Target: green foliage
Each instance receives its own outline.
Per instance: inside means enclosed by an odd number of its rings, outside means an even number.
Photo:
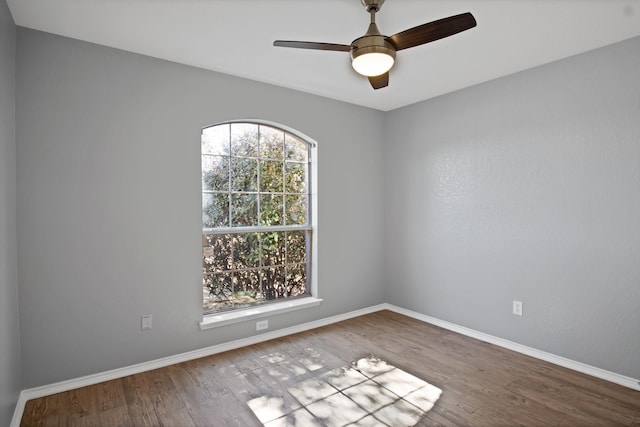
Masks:
[[[307,161],[308,151],[305,143],[279,130],[259,125],[243,126],[232,124],[230,142],[228,147],[219,142],[203,141],[202,170],[203,194],[203,228],[252,226],[305,225],[307,218]],[[233,126],[238,126],[243,133],[235,134]],[[223,153],[228,155],[210,154],[210,152]]]

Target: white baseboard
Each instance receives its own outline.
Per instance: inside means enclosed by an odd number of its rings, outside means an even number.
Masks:
[[[24,390],[20,393],[10,427],[19,427],[27,400],[38,398],[143,372],[251,345],[313,329],[386,309],[439,327],[493,344],[542,360],[640,391],[640,380],[624,376],[513,342],[438,319],[386,303],[298,325],[184,353],[130,366],[38,387]]]
[[[445,329],[489,343],[533,357],[542,360],[576,371],[611,382],[636,390],[640,391],[640,380],[628,377],[556,355],[494,336],[445,321],[436,318],[389,304],[383,304],[384,308]]]

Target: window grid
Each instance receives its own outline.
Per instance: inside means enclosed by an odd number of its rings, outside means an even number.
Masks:
[[[263,148],[262,128],[266,125],[258,125],[257,130],[254,155],[247,155],[247,149],[234,142],[233,125],[226,124],[228,133],[222,153],[202,153],[203,165],[205,159],[211,160],[213,164],[217,164],[214,159],[219,158],[222,165],[226,164],[226,189],[206,189],[203,170],[203,195],[226,195],[227,224],[216,225],[212,222],[210,227],[203,226],[203,237],[258,234],[258,266],[238,266],[236,262],[235,246],[231,246],[226,268],[216,271],[207,271],[205,264],[207,247],[213,252],[213,245],[205,246],[203,241],[203,286],[209,279],[212,294],[214,287],[213,282],[218,278],[229,281],[230,293],[235,294],[235,284],[245,289],[248,282],[240,283],[242,273],[256,274],[258,281],[258,286],[264,298],[266,286],[271,286],[270,292],[274,291],[277,283],[278,300],[288,291],[287,299],[295,298],[291,293],[299,290],[297,279],[288,284],[288,280],[296,274],[304,280],[304,289],[299,296],[310,296],[311,240],[310,212],[311,198],[309,193],[310,187],[311,152],[310,144],[276,128],[280,140],[274,145],[280,154],[279,158],[270,155],[268,141]],[[263,233],[284,232],[284,262],[266,265],[263,250]],[[242,219],[235,217],[233,196],[254,196],[256,209],[252,225],[242,224]],[[250,179],[255,178],[254,191],[246,191],[247,185],[235,186],[234,178],[238,177],[236,167],[239,163],[235,159],[255,161],[255,174]],[[280,225],[264,225],[263,210],[268,208],[263,203],[263,196],[266,203],[266,196],[280,197]],[[299,262],[290,262],[287,233],[305,231],[303,244],[304,255]],[[263,170],[268,171],[269,166],[279,168],[276,178],[282,181],[277,183],[279,188],[271,188],[268,182],[262,183]],[[287,209],[295,207],[300,201],[305,222],[290,221]],[[225,311],[239,307],[248,307],[246,303],[235,304],[232,300],[228,306],[204,312]],[[269,273],[280,274],[269,284],[264,283]],[[303,155],[304,161],[287,157],[296,154],[296,150]],[[298,170],[302,170],[302,180],[292,181],[297,176]],[[292,147],[288,145],[287,138],[292,138]],[[299,142],[305,144],[305,149],[301,151]],[[269,165],[269,162],[278,162],[280,165]],[[290,197],[297,197],[301,199],[290,201]],[[263,300],[255,303],[265,303],[270,301]],[[291,188],[303,191],[287,191]],[[222,291],[228,290],[223,284]],[[239,150],[244,152],[238,155]]]
[[[234,226],[232,220],[232,197],[234,194],[241,195],[256,195],[257,215],[258,226],[261,226],[261,195],[279,195],[283,197],[282,215],[283,221],[283,225],[287,225],[286,207],[287,205],[286,200],[287,196],[302,196],[306,197],[306,210],[305,223],[309,223],[308,212],[310,211],[309,204],[310,203],[308,190],[310,161],[305,162],[286,159],[282,160],[269,158],[263,159],[256,157],[232,156],[234,155],[224,156],[206,154],[202,154],[202,158],[211,157],[227,157],[228,179],[227,186],[227,190],[202,190],[202,194],[228,194],[228,213],[228,228],[236,229],[245,226]],[[232,158],[257,160],[257,176],[256,191],[236,191],[232,190]],[[261,179],[261,161],[265,160],[282,162],[282,174],[283,178],[282,187],[282,192],[273,192],[261,191],[260,187]],[[305,192],[293,192],[287,191],[286,172],[286,164],[295,164],[304,166],[305,184]],[[301,225],[298,222],[291,225]],[[210,227],[211,229],[224,227],[219,227]],[[308,152],[307,157],[310,157]]]
[[[285,252],[284,263],[272,264],[265,264],[262,247],[262,238],[258,232],[259,246],[259,265],[254,267],[232,268],[218,271],[208,272],[203,271],[203,276],[213,279],[217,276],[229,275],[231,279],[231,284],[232,292],[236,291],[233,279],[234,275],[244,272],[249,272],[260,273],[266,269],[274,269],[283,268],[285,279],[291,273],[293,273],[300,268],[307,270],[309,266],[307,260],[309,253],[309,248],[305,247],[305,255],[302,261],[294,261],[290,262],[289,247],[285,242],[284,248]],[[231,246],[231,251],[228,258],[235,261],[235,246]],[[258,274],[259,288],[263,287],[264,274]],[[243,233],[226,233],[225,237],[229,238],[236,234],[245,234]],[[295,230],[298,231],[304,231],[310,236],[312,230]],[[284,230],[284,241],[287,242],[287,232]],[[237,291],[243,291],[246,289],[238,288]],[[305,293],[298,296],[306,296],[306,291]],[[295,298],[295,296],[291,296],[287,298]],[[306,271],[307,276],[310,272]],[[233,308],[233,303],[230,308]]]

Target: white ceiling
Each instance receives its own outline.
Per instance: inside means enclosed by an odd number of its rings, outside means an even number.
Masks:
[[[348,53],[272,47],[274,39],[314,41],[348,44],[367,30],[369,17],[358,0],[7,0],[15,21],[18,25],[155,57],[295,89],[385,111],[390,110],[559,59],[640,35],[640,0],[387,0],[377,15],[377,23],[382,33],[388,35],[434,20],[464,12],[472,12],[478,23],[477,27],[449,38],[399,52],[387,88],[373,91],[366,79],[351,69]]]

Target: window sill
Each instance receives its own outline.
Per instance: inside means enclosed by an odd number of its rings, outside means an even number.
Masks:
[[[304,309],[309,307],[318,306],[323,300],[313,297],[306,297],[284,302],[269,304],[262,306],[245,309],[217,314],[213,314],[205,315],[199,325],[201,330],[209,329],[264,317]]]

